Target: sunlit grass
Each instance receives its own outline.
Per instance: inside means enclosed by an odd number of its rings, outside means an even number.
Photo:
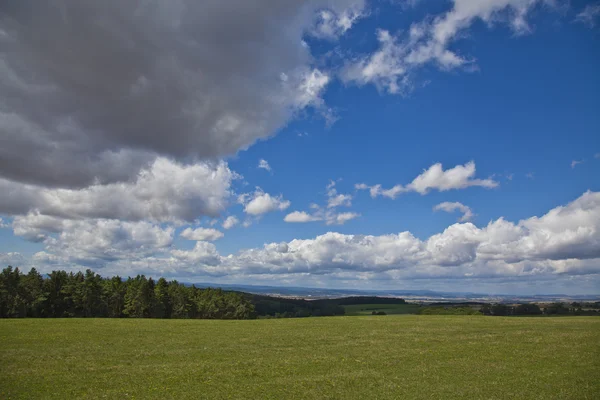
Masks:
[[[497,317],[388,315],[384,317],[345,317],[233,321],[199,320],[99,319],[50,319],[0,320],[0,399],[65,399],[69,398],[156,399],[240,398],[251,399],[455,399],[600,399],[600,317],[544,318],[505,318]]]

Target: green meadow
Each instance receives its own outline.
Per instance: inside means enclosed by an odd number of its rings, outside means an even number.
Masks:
[[[600,317],[531,318],[468,316],[387,315],[382,316],[334,317],[232,321],[210,320],[107,319],[0,319],[0,399],[347,399],[600,399]]]

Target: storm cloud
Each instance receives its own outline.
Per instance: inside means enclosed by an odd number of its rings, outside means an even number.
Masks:
[[[320,95],[329,80],[328,74],[313,67],[311,52],[302,39],[322,25],[322,8],[332,9],[327,18],[342,18],[345,25],[355,20],[365,5],[361,0],[277,1],[163,0],[50,0],[42,2],[31,0],[6,0],[0,6],[0,175],[12,180],[53,186],[78,187],[132,179],[159,154],[183,161],[218,158],[246,148],[257,140],[271,136],[297,112],[307,107],[324,108]],[[352,7],[353,20],[348,21],[343,11]]]

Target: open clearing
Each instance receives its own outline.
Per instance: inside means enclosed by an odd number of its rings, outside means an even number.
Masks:
[[[600,392],[600,317],[512,318],[473,316],[399,316],[335,317],[233,321],[200,320],[104,319],[50,319],[0,320],[0,399],[65,399],[69,398],[160,399],[236,398],[255,399],[454,399],[599,399]]]

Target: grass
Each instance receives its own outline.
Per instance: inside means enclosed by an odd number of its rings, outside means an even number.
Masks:
[[[346,317],[254,320],[248,321],[113,319],[46,319],[0,320],[0,399],[67,399],[71,398],[120,399],[503,399],[599,399],[600,393],[600,318],[590,317],[554,318],[520,318],[404,315],[379,317]]]
[[[343,306],[348,316],[366,315],[370,315],[374,311],[383,311],[387,314],[414,314],[419,310],[420,306],[416,304],[360,304],[358,305],[349,305]]]

